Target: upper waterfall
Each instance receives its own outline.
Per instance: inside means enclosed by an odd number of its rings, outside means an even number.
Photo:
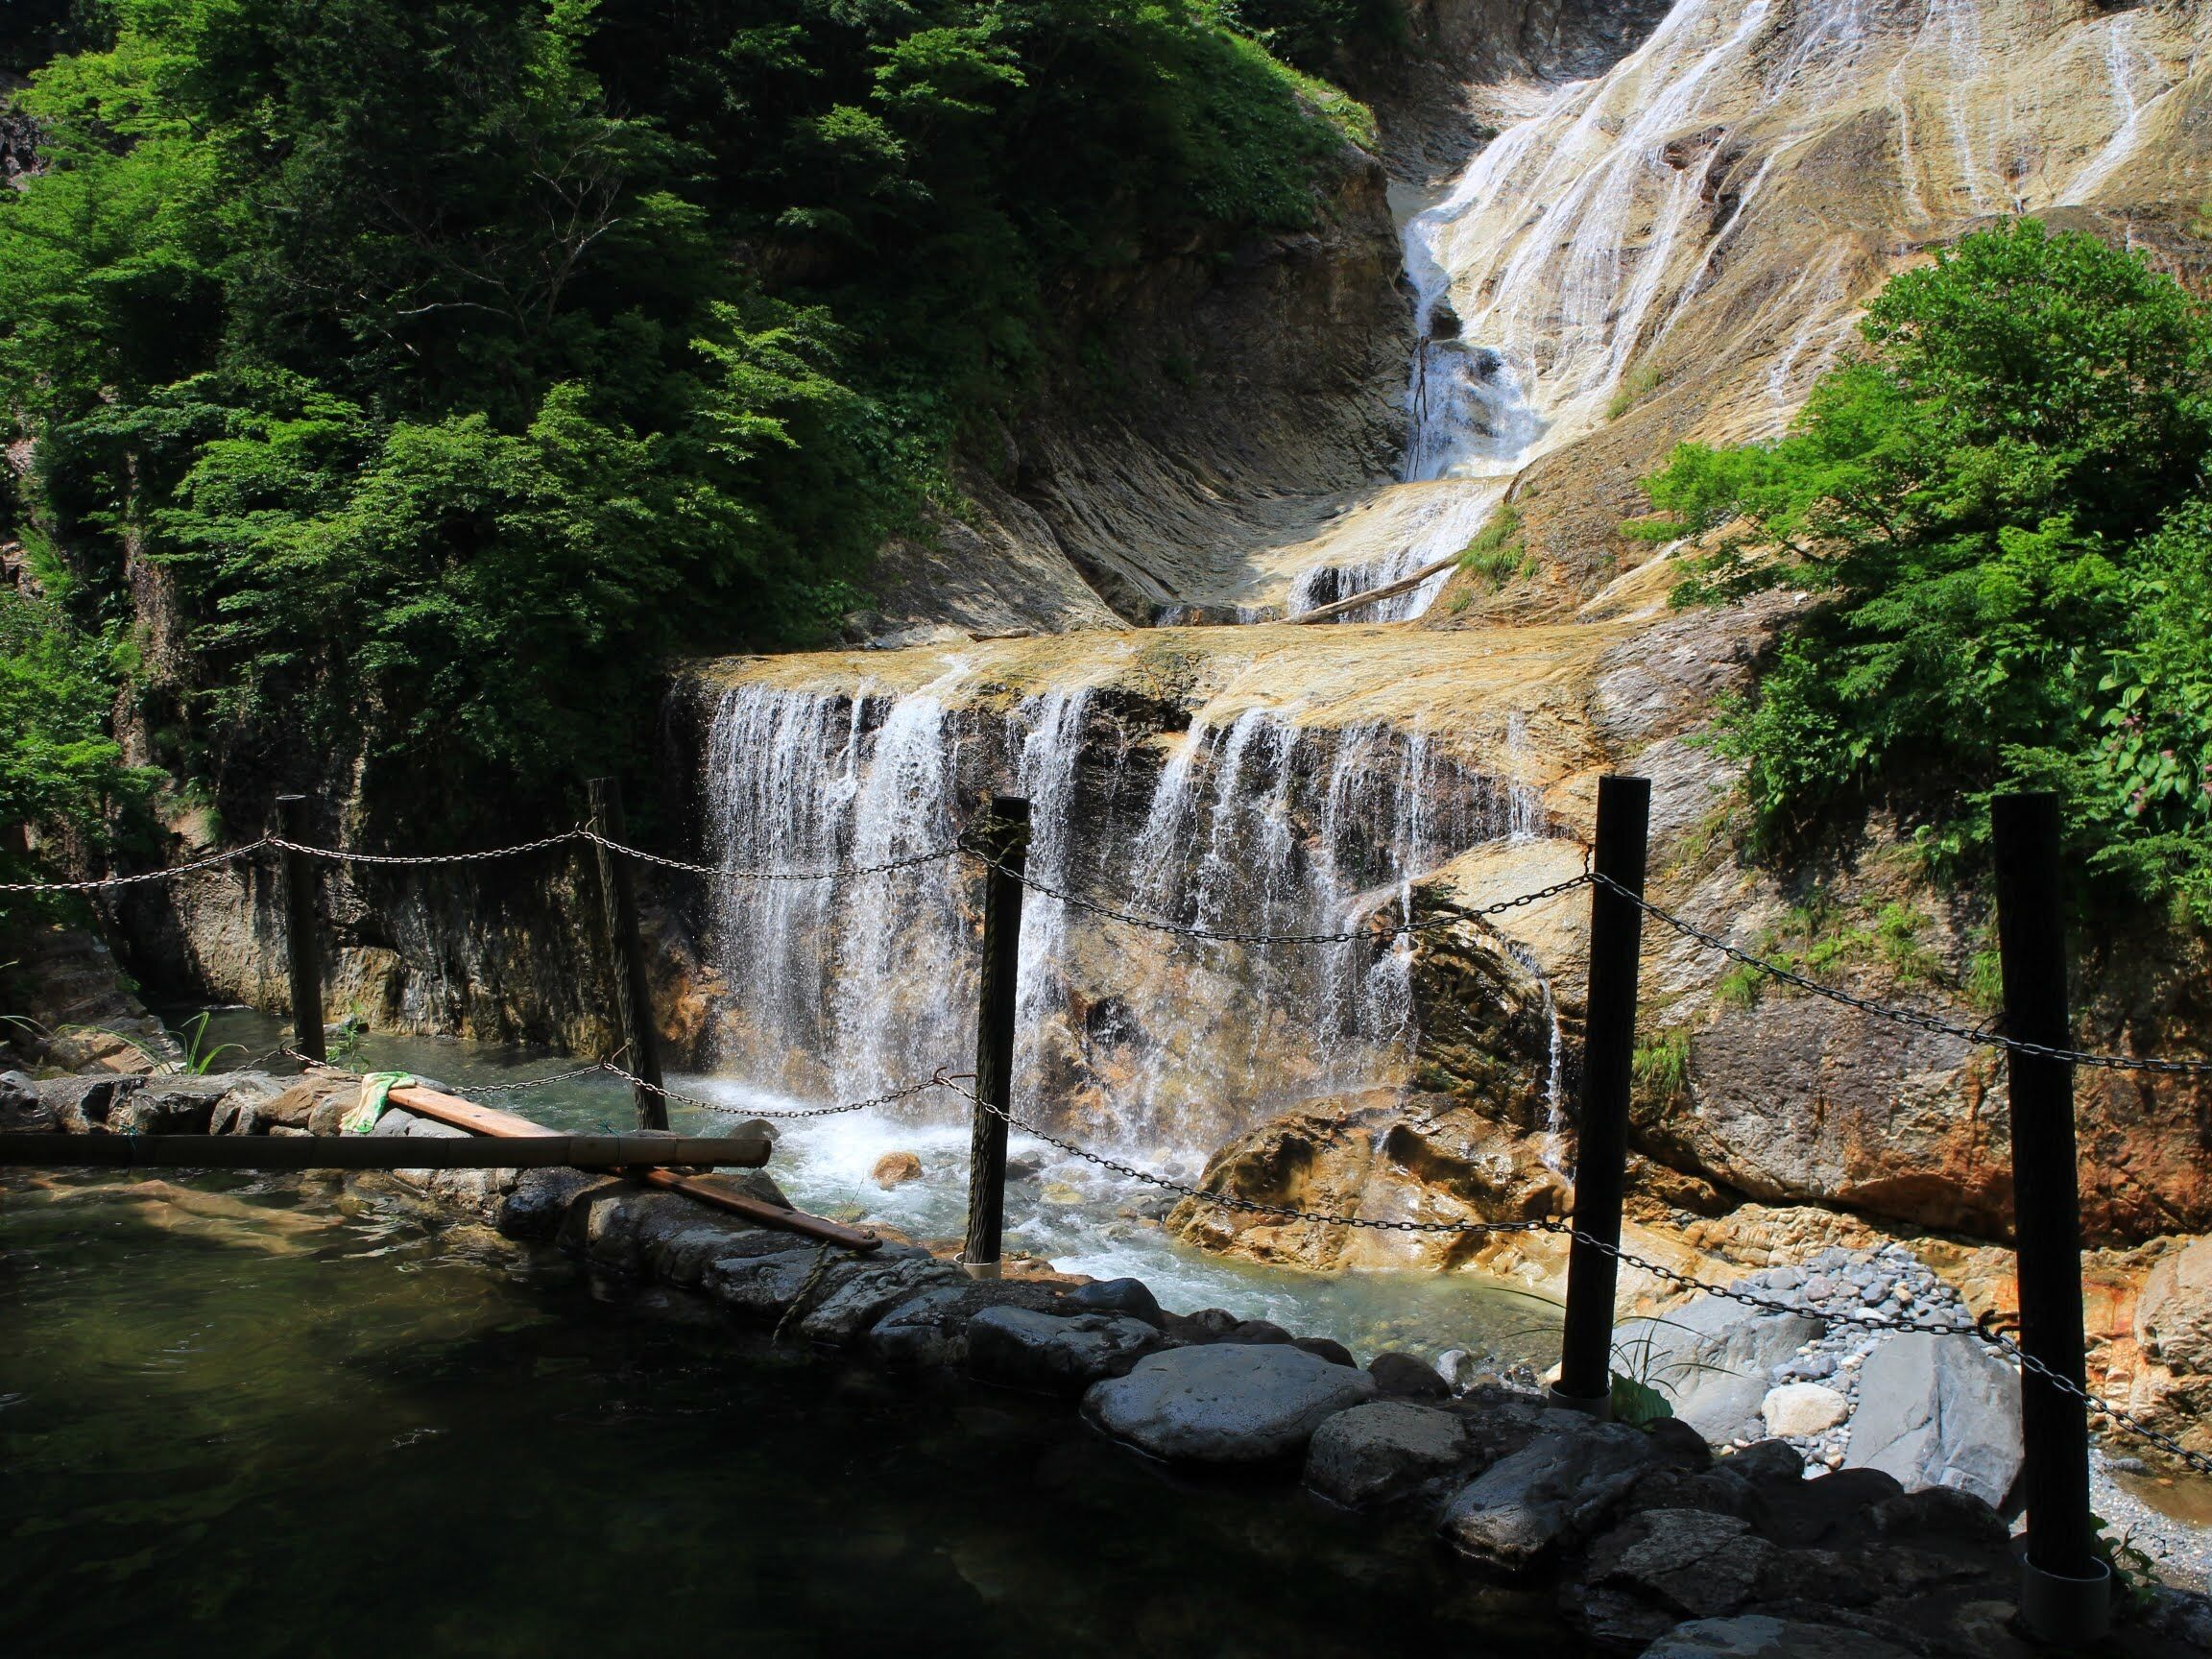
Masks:
[[[1602,76],[1559,84],[1519,84],[1482,89],[1503,128],[1403,228],[1406,269],[1416,294],[1416,344],[1407,387],[1409,436],[1399,483],[1370,493],[1315,540],[1282,552],[1292,614],[1409,576],[1463,549],[1531,462],[1591,436],[1662,386],[1698,382],[1705,391],[1692,425],[1716,440],[1773,432],[1849,340],[1858,306],[1902,252],[1957,233],[1982,215],[2087,204],[2151,145],[2172,93],[2202,52],[2202,16],[2137,8],[2056,27],[2008,0],[1680,0],[1648,37]],[[1415,589],[1359,613],[1364,620],[1420,615],[1444,585],[1442,571]]]

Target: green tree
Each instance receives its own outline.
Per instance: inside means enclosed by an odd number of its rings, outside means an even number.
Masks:
[[[2023,221],[1973,234],[1931,265],[1896,276],[1867,309],[1864,356],[1826,374],[1782,441],[1724,449],[1684,445],[1647,487],[1661,515],[1633,528],[1641,536],[1707,538],[1678,600],[1722,597],[1782,583],[1811,589],[1818,602],[1791,622],[1754,694],[1723,716],[1721,745],[1743,761],[1761,833],[1770,840],[1803,833],[1829,814],[1885,795],[1920,814],[1931,849],[1972,853],[1983,803],[1994,788],[2040,781],[2065,789],[2082,852],[2148,895],[2179,888],[2212,906],[2212,753],[2203,722],[2204,459],[2212,450],[2212,316],[2167,276],[2092,238]]]

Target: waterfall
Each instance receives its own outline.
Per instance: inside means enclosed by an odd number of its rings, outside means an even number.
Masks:
[[[1821,235],[1755,296],[1737,296],[1729,326],[1743,357],[1767,359],[1740,425],[1777,427],[1847,343],[1869,280],[1881,269],[1863,245],[1885,216],[1925,237],[1965,228],[1978,215],[2087,202],[2143,148],[2154,109],[2184,81],[2201,49],[2185,15],[2145,8],[2066,23],[1995,0],[1680,0],[1641,45],[1601,75],[1584,81],[1490,89],[1513,118],[1403,230],[1406,270],[1417,299],[1407,398],[1410,429],[1398,481],[1307,547],[1288,600],[1294,615],[1406,577],[1467,546],[1530,462],[1593,432],[1657,388],[1663,349],[1719,279],[1717,255],[1747,235]],[[1891,117],[1893,173],[1867,176],[1859,225],[1822,229],[1817,200],[1787,196],[1793,169],[1865,108]],[[1444,573],[1359,613],[1363,621],[1422,614],[1444,585]],[[2046,103],[2048,85],[2081,89]]]
[[[1029,871],[1038,881],[1193,928],[1258,933],[1358,932],[1365,915],[1409,916],[1413,881],[1471,845],[1550,829],[1531,791],[1469,769],[1426,737],[1378,723],[1341,730],[1302,725],[1293,709],[1257,709],[1134,741],[1089,688],[1055,689],[998,710],[945,684],[899,696],[741,686],[726,693],[714,714],[707,762],[712,858],[738,869],[812,870],[884,862],[950,843],[991,789],[1017,789],[1032,802]],[[1323,946],[1194,941],[1123,925],[1032,890],[1024,904],[1016,1091],[1030,1108],[1137,1150],[1214,1145],[1286,1100],[1407,1077],[1413,1032],[1409,941],[1366,935]],[[865,1097],[972,1057],[978,887],[971,862],[954,858],[824,882],[728,879],[714,898],[711,950],[727,989],[716,1014],[717,1067],[753,1084],[816,1096]]]

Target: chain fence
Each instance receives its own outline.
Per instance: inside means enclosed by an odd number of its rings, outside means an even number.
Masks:
[[[1630,1253],[1623,1247],[1552,1217],[1520,1221],[1384,1219],[1303,1210],[1211,1191],[1111,1158],[1052,1134],[960,1086],[954,1074],[941,1070],[933,1080],[1022,1133],[1107,1171],[1206,1204],[1272,1217],[1384,1232],[1485,1236],[1542,1233],[1579,1242],[1684,1290],[1712,1295],[1762,1311],[1804,1315],[1887,1334],[1921,1333],[1966,1335],[2046,1381],[2072,1399],[2198,1473],[2212,1476],[2212,1457],[2185,1449],[2175,1438],[2053,1370],[2003,1334],[1984,1331],[1962,1308],[1956,1314],[1926,1317],[1897,1313],[1829,1311],[1705,1281]]]
[[[1746,968],[1817,997],[1895,1023],[1976,1045],[2090,1069],[2188,1075],[2212,1075],[2212,1060],[2109,1054],[2057,1047],[2013,1038],[1981,1025],[1969,1026],[1925,1012],[1898,1007],[1823,983],[1785,966],[1761,957],[1661,907],[1609,876],[1592,875],[1591,881],[1628,900],[1657,922]]]

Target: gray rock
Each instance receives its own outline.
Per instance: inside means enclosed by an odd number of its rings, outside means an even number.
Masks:
[[[1323,1336],[1306,1336],[1295,1339],[1292,1345],[1325,1359],[1334,1364],[1357,1368],[1357,1360],[1349,1349],[1334,1339]]]
[[[1146,1356],[1126,1377],[1097,1384],[1086,1395],[1085,1413],[1109,1434],[1162,1458],[1219,1463],[1253,1463],[1289,1457],[1304,1451],[1315,1431],[1333,1415],[1375,1398],[1375,1381],[1364,1372],[1334,1364],[1292,1345],[1215,1344]]]
[[[1140,1318],[1109,1313],[1053,1314],[1017,1307],[996,1306],[972,1315],[968,1327],[968,1370],[974,1378],[1001,1385],[1049,1392],[1078,1392],[1104,1378],[1118,1377],[1163,1342],[1159,1333]]]
[[[796,1325],[800,1334],[813,1340],[844,1343],[866,1332],[894,1308],[929,1289],[956,1286],[969,1277],[959,1266],[923,1255],[892,1258],[859,1257],[852,1272],[843,1277],[834,1288],[814,1298]]]
[[[1722,1619],[1705,1619],[1680,1624],[1646,1648],[1642,1659],[1911,1659],[1906,1649],[1857,1631],[1753,1614]]]
[[[1163,1310],[1150,1290],[1141,1280],[1126,1277],[1093,1283],[1077,1287],[1066,1297],[1070,1307],[1089,1312],[1106,1312],[1126,1314],[1157,1327],[1164,1322]]]
[[[1582,1575],[1587,1583],[1622,1590],[1668,1610],[1675,1616],[1709,1617],[1733,1612],[1750,1599],[1761,1574],[1777,1551],[1743,1520],[1733,1515],[1693,1509],[1656,1508],[1634,1516],[1594,1543]]]
[[[1449,1397],[1452,1386],[1436,1369],[1413,1356],[1397,1352],[1386,1352],[1376,1356],[1367,1368],[1374,1377],[1381,1392],[1385,1395],[1410,1399],[1434,1400]]]
[[[510,1238],[549,1240],[558,1234],[563,1218],[576,1195],[604,1179],[598,1175],[569,1168],[542,1168],[517,1171],[517,1180],[492,1216],[497,1231]]]
[[[1675,1414],[1716,1443],[1763,1433],[1759,1413],[1772,1369],[1823,1333],[1823,1322],[1810,1313],[1756,1313],[1727,1299],[1703,1294],[1660,1318],[1625,1321],[1616,1332],[1616,1349],[1625,1357],[1622,1369],[1641,1377],[1667,1397]]]
[[[1381,1400],[1341,1411],[1323,1422],[1312,1436],[1305,1468],[1304,1484],[1320,1496],[1350,1508],[1362,1508],[1400,1498],[1464,1462],[1472,1447],[1466,1421],[1452,1412],[1399,1400]]]
[[[0,1131],[20,1133],[60,1131],[59,1116],[42,1098],[36,1082],[25,1072],[11,1070],[0,1073]]]
[[[1065,1299],[1057,1285],[1003,1280],[953,1282],[910,1298],[883,1314],[866,1335],[866,1347],[876,1361],[896,1369],[960,1368],[968,1361],[968,1323],[976,1312],[994,1306],[1024,1307],[1046,1312],[1065,1311]]]
[[[1294,1340],[1291,1333],[1278,1324],[1263,1319],[1242,1321],[1235,1329],[1222,1338],[1223,1342],[1247,1345],[1291,1344]]]
[[[1873,1468],[1892,1475],[1909,1490],[1934,1486],[1959,1488],[2003,1510],[2018,1477],[2023,1458],[2019,1380],[2009,1367],[1971,1336],[1914,1333],[1887,1337],[1876,1346],[1861,1371],[1847,1466]]]
[[[1441,1531],[1458,1551],[1494,1566],[1516,1571],[1529,1567],[1561,1545],[1601,1526],[1653,1461],[1647,1437],[1623,1425],[1598,1424],[1572,1412],[1546,1412],[1544,1431],[1526,1446],[1492,1466],[1452,1499],[1442,1517]]]
[[[289,1079],[272,1077],[264,1070],[233,1070],[225,1074],[228,1087],[208,1117],[208,1134],[213,1135],[241,1135],[248,1122],[285,1091]]]
[[[816,1295],[831,1290],[841,1270],[834,1252],[827,1260],[818,1248],[800,1245],[794,1238],[792,1247],[758,1255],[733,1254],[711,1261],[702,1273],[702,1287],[740,1314],[762,1320],[779,1319],[812,1279]]]

